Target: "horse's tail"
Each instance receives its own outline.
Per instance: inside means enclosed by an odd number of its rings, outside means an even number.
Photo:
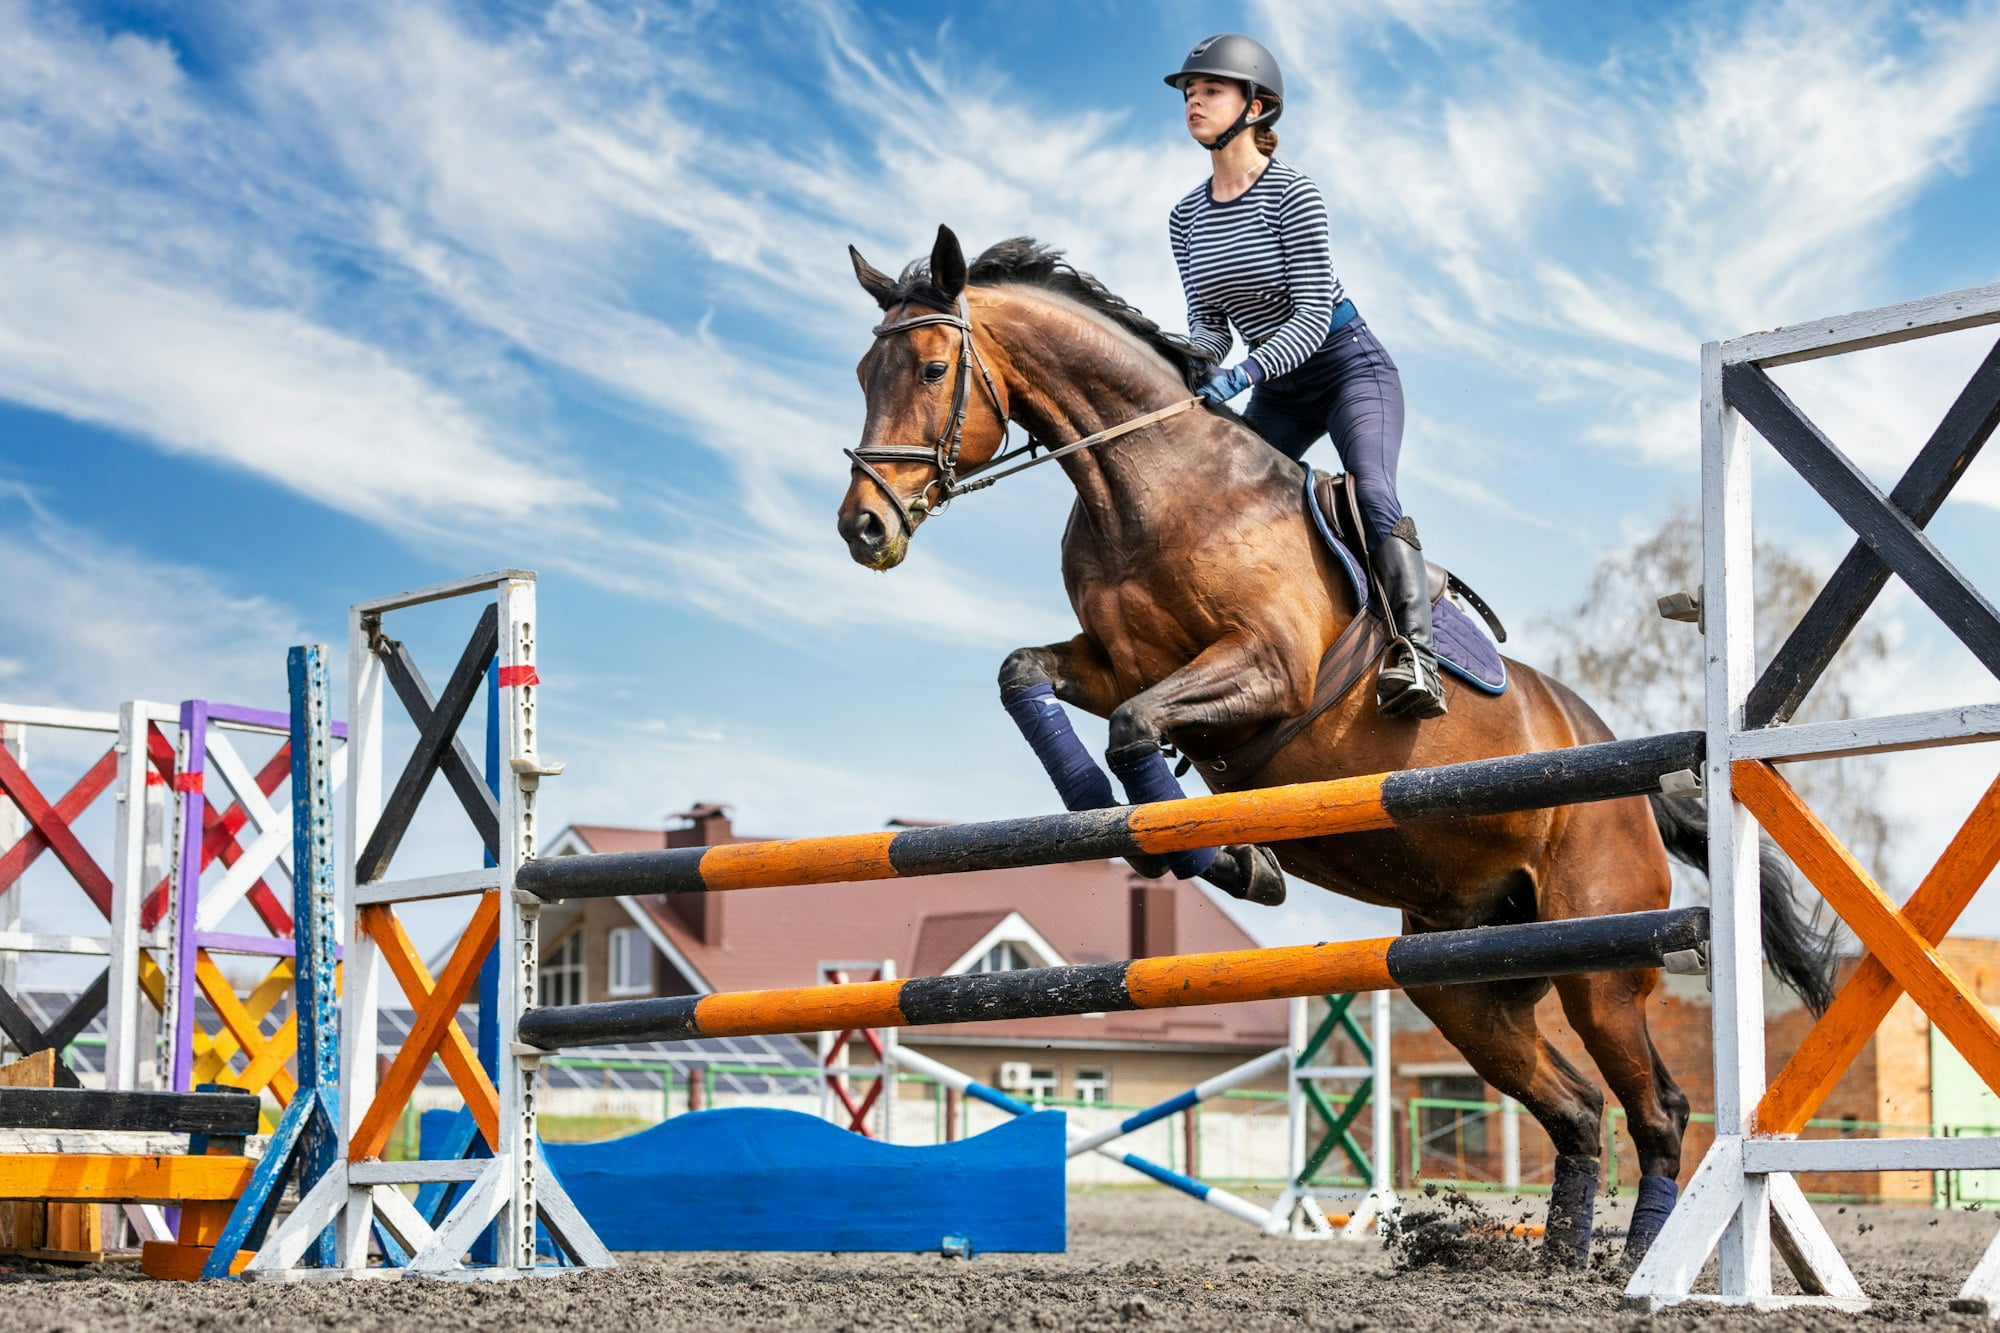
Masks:
[[[1759,857],[1762,939],[1765,958],[1780,980],[1803,1000],[1815,1016],[1823,1013],[1832,1000],[1836,940],[1832,932],[1820,929],[1816,918],[1803,915],[1794,896],[1791,869],[1775,845],[1767,839],[1761,841]],[[1669,854],[1687,865],[1707,873],[1707,825],[1705,802],[1655,794],[1650,798],[1656,821]]]

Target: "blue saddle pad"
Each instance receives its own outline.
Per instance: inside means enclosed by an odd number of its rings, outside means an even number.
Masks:
[[[1508,681],[1506,666],[1497,646],[1479,624],[1445,592],[1433,603],[1433,640],[1441,665],[1460,680],[1488,694],[1497,696],[1505,691]],[[1313,471],[1307,470],[1305,485],[1305,505],[1325,543],[1334,554],[1364,615],[1371,610],[1371,597],[1360,553],[1350,548],[1320,505]]]

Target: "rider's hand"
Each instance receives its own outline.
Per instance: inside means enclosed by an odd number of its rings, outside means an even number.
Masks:
[[[1207,383],[1197,390],[1198,395],[1213,404],[1220,405],[1248,389],[1261,378],[1256,372],[1255,362],[1246,360],[1236,366],[1218,370]]]

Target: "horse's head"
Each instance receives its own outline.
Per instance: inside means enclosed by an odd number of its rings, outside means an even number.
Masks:
[[[895,280],[870,265],[852,246],[849,251],[858,281],[886,314],[856,371],[868,407],[859,446],[848,452],[854,466],[851,481],[839,510],[838,529],[856,562],[877,570],[891,569],[904,559],[910,538],[929,514],[950,500],[960,475],[993,458],[1004,440],[1006,412],[1002,386],[991,376],[972,327],[966,302],[967,264],[957,237],[941,225],[926,271],[915,265]]]

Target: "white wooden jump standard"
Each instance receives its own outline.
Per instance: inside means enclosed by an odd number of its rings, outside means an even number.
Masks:
[[[376,1091],[378,1011],[384,962],[379,944],[357,928],[357,906],[499,890],[499,993],[497,1011],[482,1017],[510,1035],[537,996],[539,900],[513,889],[514,871],[536,850],[536,799],[541,778],[561,771],[537,755],[535,708],[535,574],[508,569],[357,604],[350,609],[350,687],[347,800],[349,838],[341,863],[345,955],[341,1023],[341,1112],[336,1162],[250,1261],[245,1277],[284,1281],[415,1276],[457,1279],[510,1279],[613,1266],[613,1260],[540,1158],[535,1138],[535,1088],[541,1050],[503,1039],[495,1077],[501,1139],[491,1159],[470,1167],[432,1162],[349,1161],[349,1136],[372,1105]],[[355,859],[382,815],[386,671],[371,642],[382,614],[430,602],[489,595],[498,606],[498,658],[502,690],[497,868],[465,874],[375,881],[357,893]],[[440,1172],[471,1183],[447,1217],[433,1227],[419,1216],[396,1186],[437,1180]],[[407,1269],[367,1267],[370,1227],[379,1221],[414,1256]],[[576,1266],[561,1268],[536,1263],[537,1220],[574,1254]],[[315,1237],[329,1225],[336,1227],[336,1267],[297,1269]],[[464,1259],[488,1224],[498,1222],[495,1263],[477,1267]]]
[[[1652,1311],[1693,1299],[1762,1307],[1817,1305],[1856,1311],[1869,1301],[1797,1185],[1792,1172],[2000,1168],[2000,1139],[1921,1140],[1893,1145],[1871,1139],[1806,1140],[1753,1137],[1754,1117],[1766,1087],[1757,824],[1735,793],[1731,764],[1741,759],[1826,758],[2000,739],[2000,703],[1883,718],[1746,730],[1746,706],[1755,680],[1752,555],[1752,454],[1743,416],[1724,394],[1725,369],[1734,366],[1772,367],[2000,322],[2000,283],[1706,345],[1702,351],[1703,542],[1707,745],[1704,776],[1708,806],[1716,1139],[1626,1291],[1627,1304]],[[1954,1303],[1993,1311],[2000,1302],[2000,1241],[1994,1242]],[[1774,1245],[1808,1294],[1784,1297],[1772,1291],[1771,1262]],[[1711,1254],[1718,1259],[1718,1293],[1695,1293],[1694,1285]]]
[[[154,723],[177,728],[178,710],[166,704],[128,700],[116,713],[60,708],[0,704],[0,742],[25,770],[31,728],[110,735],[117,753],[117,771],[112,786],[114,821],[110,912],[104,936],[76,936],[20,931],[23,883],[0,892],[0,985],[17,990],[19,953],[105,957],[108,974],[104,1087],[134,1090],[151,1084],[153,1042],[149,1031],[141,1032],[140,948],[164,949],[168,936],[161,930],[141,933],[140,916],[145,897],[166,872],[172,821],[165,818],[164,786],[148,783],[147,728]],[[0,854],[14,845],[33,826],[4,795],[0,795]],[[171,1239],[171,1232],[162,1228],[154,1239]]]

